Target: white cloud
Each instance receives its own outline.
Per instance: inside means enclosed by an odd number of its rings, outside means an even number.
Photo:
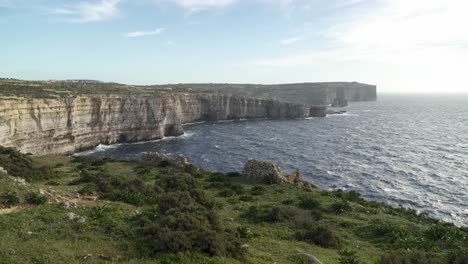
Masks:
[[[225,7],[234,3],[236,1],[234,0],[175,0],[175,3],[180,6],[190,11],[190,12],[194,12],[207,9],[216,8],[220,8]]]
[[[75,22],[80,23],[101,21],[109,19],[114,17],[119,14],[119,10],[117,6],[122,0],[98,0],[100,1],[86,2],[81,2],[78,4],[61,8],[52,9],[51,12],[54,14],[64,17],[66,21],[71,22]]]
[[[359,10],[354,9],[347,19],[328,28],[323,38],[329,42],[329,48],[324,50],[311,50],[299,53],[273,58],[257,60],[262,65],[267,65],[270,61],[272,66],[280,66],[282,61],[287,66],[302,65],[311,63],[310,58],[319,54],[321,58],[326,54],[328,59],[341,60],[356,60],[389,63],[416,61],[433,56],[432,52],[439,55],[442,51],[447,56],[458,56],[458,54],[466,54],[466,45],[468,41],[468,33],[462,26],[468,24],[468,16],[464,13],[468,8],[468,2],[461,0],[448,0],[444,1],[434,0],[382,0],[377,6],[369,4],[371,0]],[[284,44],[295,42],[292,37],[291,41],[285,40]],[[357,0],[352,2],[362,2]]]
[[[281,40],[280,43],[282,45],[291,45],[298,42],[299,41],[303,39],[300,37],[291,37],[293,38],[289,38]]]
[[[404,0],[354,1],[349,2],[359,4],[352,7],[347,15],[336,18],[324,32],[320,42],[326,48],[305,50],[285,55],[254,60],[253,64],[258,66],[274,68],[297,67],[297,71],[309,69],[323,65],[334,65],[335,69],[327,74],[333,78],[349,78],[349,76],[358,76],[383,83],[386,91],[453,92],[466,92],[466,87],[459,84],[465,82],[465,76],[464,69],[468,68],[468,31],[464,30],[464,25],[468,25],[468,17],[465,13],[468,8],[468,2],[464,0]]]
[[[157,29],[149,31],[139,31],[131,32],[124,34],[124,37],[130,38],[141,37],[146,36],[157,35],[161,34],[164,30],[164,28],[157,28]]]

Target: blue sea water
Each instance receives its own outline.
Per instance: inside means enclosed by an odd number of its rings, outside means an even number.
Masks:
[[[360,191],[366,198],[412,208],[440,219],[460,225],[468,226],[468,95],[381,95],[377,102],[353,102],[347,109],[347,114],[329,116],[325,118],[313,118],[290,120],[258,120],[223,122],[209,122],[184,126],[186,134],[180,137],[141,143],[102,146],[80,155],[105,156],[124,158],[136,158],[140,152],[155,151],[175,155],[181,153],[185,154],[191,162],[208,170],[227,172],[241,170],[245,161],[252,158],[276,161],[286,172],[298,168],[303,176],[322,188],[329,189],[341,188]]]

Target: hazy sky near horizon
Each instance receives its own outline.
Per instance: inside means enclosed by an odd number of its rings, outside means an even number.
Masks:
[[[0,77],[11,77],[23,79],[93,79],[134,84],[154,84],[192,82],[275,83],[331,81],[354,81],[377,84],[380,92],[468,92],[466,80],[468,65],[468,15],[468,1],[464,0],[86,0],[0,0]]]

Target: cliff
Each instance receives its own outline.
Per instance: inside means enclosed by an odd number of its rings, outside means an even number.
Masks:
[[[353,82],[325,82],[323,83],[301,83],[291,84],[269,85],[237,84],[182,84],[175,86],[181,88],[188,88],[203,91],[214,91],[238,95],[253,97],[266,98],[278,100],[292,103],[308,105],[331,105],[335,100],[340,101],[375,101],[377,98],[377,86]]]
[[[298,118],[312,116],[325,116],[325,108],[310,108],[299,105],[279,102],[271,100],[249,98],[238,96],[209,93],[161,93],[157,95],[117,95],[107,94],[73,95],[45,98],[5,97],[0,100],[0,145],[7,147],[14,147],[26,153],[41,154],[70,154],[77,151],[91,148],[99,144],[111,144],[119,142],[132,142],[157,139],[167,136],[175,136],[183,134],[182,124],[186,123],[209,120],[219,120],[253,118]]]

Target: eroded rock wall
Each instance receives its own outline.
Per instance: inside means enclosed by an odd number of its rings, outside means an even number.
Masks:
[[[8,147],[14,147],[26,153],[30,152],[37,155],[50,154],[70,154],[80,150],[89,149],[99,144],[111,144],[119,142],[133,142],[156,139],[166,136],[175,136],[183,134],[182,124],[191,122],[251,118],[298,118],[310,116],[311,110],[300,105],[285,103],[262,99],[255,99],[239,96],[203,93],[169,93],[158,96],[122,96],[116,95],[80,96],[45,99],[8,98],[0,99],[0,145]],[[314,110],[311,115],[316,115]]]

